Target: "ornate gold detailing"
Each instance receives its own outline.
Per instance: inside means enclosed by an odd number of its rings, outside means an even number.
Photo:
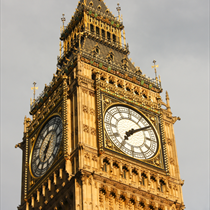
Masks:
[[[95,93],[90,91],[89,90],[89,95],[93,97],[95,97]]]
[[[82,87],[82,92],[86,94],[88,93],[88,90],[87,89],[83,89]]]
[[[64,158],[68,158],[68,131],[67,114],[67,77],[65,74],[63,77],[63,104],[62,108],[63,112],[62,110],[63,116],[63,132],[64,148]]]
[[[90,115],[95,115],[95,111],[92,107],[90,110]]]
[[[91,135],[96,135],[96,129],[94,128],[90,128],[91,132]]]
[[[174,159],[170,157],[169,160],[169,161],[171,165],[175,165],[175,163]]]
[[[36,87],[36,84],[38,83],[35,82],[33,83],[34,87],[30,87],[32,88],[30,89],[34,91],[34,97],[33,102],[35,102],[35,94],[37,89],[38,91],[38,87]]]
[[[100,96],[101,98],[100,87],[100,76],[98,71],[95,71],[95,76],[96,92],[96,100],[97,116],[97,123],[98,133],[99,149],[99,154],[102,154],[103,152],[103,137],[102,124],[102,120],[101,115],[102,117],[101,108],[101,101]]]
[[[179,120],[180,122],[181,118],[179,117],[172,117],[172,122],[174,125],[176,121]]]
[[[157,81],[157,72],[156,68],[160,67],[158,66],[160,65],[156,65],[156,61],[154,60],[153,59],[154,66],[151,67],[154,68],[155,74],[155,78]]]
[[[83,125],[83,131],[89,133],[89,126],[84,124]]]
[[[160,116],[160,125],[161,133],[163,148],[164,159],[166,171],[168,175],[170,175],[168,163],[168,159],[166,146],[165,135],[164,127],[163,123],[162,114]]]
[[[88,106],[84,105],[82,106],[83,110],[84,113],[88,113]]]

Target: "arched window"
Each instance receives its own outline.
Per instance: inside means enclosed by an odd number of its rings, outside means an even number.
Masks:
[[[106,39],[105,38],[105,30],[102,29],[102,38]]]
[[[105,162],[103,166],[102,171],[107,172],[107,163]]]
[[[96,27],[96,34],[99,35],[99,27]]]
[[[94,27],[91,23],[90,25],[90,30],[93,34],[94,32]]]
[[[116,35],[113,34],[113,42],[116,42]]]
[[[145,186],[146,182],[146,179],[147,177],[145,173],[142,173],[141,177],[142,175],[142,181],[139,183],[144,186]]]
[[[111,36],[109,32],[107,32],[107,38],[109,42],[111,40]]]
[[[123,169],[122,178],[126,179],[126,175],[128,170],[125,165],[124,167],[123,165],[122,171]]]
[[[164,188],[165,182],[162,180],[160,180],[160,192],[164,192]]]
[[[108,167],[109,163],[107,159],[105,158],[103,161],[103,166],[102,171],[107,172]]]

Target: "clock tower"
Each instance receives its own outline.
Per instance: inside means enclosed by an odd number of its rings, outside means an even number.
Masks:
[[[57,69],[50,84],[46,85],[40,96],[31,103],[30,112],[31,118],[24,117],[24,132],[23,141],[15,146],[21,147],[23,153],[22,166],[22,178],[21,201],[18,210],[122,210],[181,210],[185,208],[183,201],[182,190],[183,181],[180,176],[173,125],[179,118],[172,115],[168,94],[166,91],[166,102],[160,97],[162,90],[160,78],[151,79],[142,74],[142,71],[129,60],[129,47],[125,40],[124,26],[120,14],[117,18],[111,13],[103,0],[80,0],[75,12],[67,26],[62,28],[60,39],[60,56],[58,56]],[[119,4],[116,10],[120,11]],[[154,62],[154,68],[158,67]]]

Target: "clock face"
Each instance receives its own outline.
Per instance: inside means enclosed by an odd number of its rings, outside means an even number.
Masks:
[[[128,155],[137,159],[148,159],[153,157],[157,153],[158,149],[158,138],[156,132],[154,128],[146,117],[142,114],[134,109],[127,106],[121,105],[116,105],[107,109],[104,119],[104,124],[106,133],[111,141],[123,152]]]
[[[43,175],[49,168],[53,163],[55,158],[56,157],[59,150],[62,139],[63,127],[61,118],[59,116],[55,116],[51,118],[50,118],[46,124],[44,126],[39,134],[39,135],[35,143],[32,153],[31,166],[31,170],[33,174],[35,177],[39,177]]]

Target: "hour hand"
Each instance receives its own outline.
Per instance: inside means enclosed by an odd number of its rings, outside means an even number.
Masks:
[[[50,141],[48,141],[47,145],[44,151],[44,159],[42,160],[45,160],[47,153],[49,147]]]
[[[126,136],[124,137],[126,141],[127,140],[129,139],[127,138],[137,132],[148,129],[149,127],[150,129],[150,126],[146,126],[148,127],[145,127],[137,129],[134,130],[133,128],[130,130],[126,132]]]

